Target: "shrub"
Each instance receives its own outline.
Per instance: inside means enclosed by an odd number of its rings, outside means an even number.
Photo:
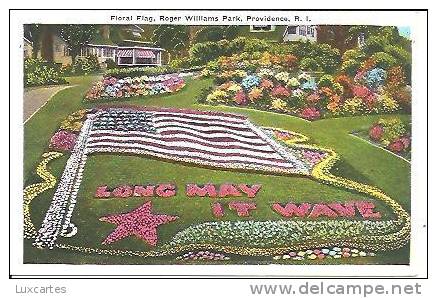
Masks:
[[[342,63],[341,70],[344,72],[349,76],[353,78],[360,67],[361,63],[356,60],[352,59],[350,60],[345,61]]]
[[[321,69],[325,72],[329,73],[333,73],[337,70],[340,63],[340,53],[338,49],[334,48],[327,44],[316,44],[314,51],[309,57],[314,57],[318,64],[320,69]]]
[[[71,68],[71,74],[87,74],[99,71],[100,69],[100,65],[97,56],[93,55],[85,57],[79,57],[73,64]]]
[[[390,113],[399,110],[399,106],[398,104],[389,94],[385,93],[378,97],[378,103],[379,109],[380,111]]]
[[[194,66],[198,66],[198,65],[195,60],[190,57],[182,57],[184,58],[176,59],[172,59],[169,64],[170,66],[171,67],[175,69],[186,69],[190,68]]]
[[[229,56],[235,54],[243,53],[252,54],[259,52],[263,52],[269,49],[269,45],[266,41],[258,39],[252,39],[244,37],[240,37],[230,41],[226,40],[222,40],[214,42],[207,42],[197,43],[192,46],[189,51],[190,58],[192,59],[193,63],[196,63],[197,65],[204,64],[221,56]]]
[[[300,61],[300,65],[299,66],[301,70],[308,71],[315,71],[319,70],[319,66],[317,62],[314,58],[304,58]]]
[[[320,118],[320,111],[316,109],[318,108],[312,107],[309,107],[305,108],[301,111],[300,116],[305,119],[310,120],[316,120]]]
[[[359,61],[364,59],[365,57],[365,55],[360,49],[356,48],[355,49],[351,49],[344,52],[342,56],[342,61],[354,60]]]
[[[115,61],[111,59],[107,59],[105,60],[106,68],[107,69],[113,69],[118,67]]]
[[[374,53],[371,57],[375,62],[375,66],[379,68],[386,69],[388,69],[394,66],[396,63],[397,62],[395,58],[388,54],[384,52],[376,52],[378,53]]]
[[[26,59],[24,62],[24,86],[36,86],[56,84],[62,84],[66,83],[59,68],[56,64],[48,62],[42,59],[38,58],[39,59]]]
[[[170,66],[158,66],[156,67],[142,67],[124,68],[120,68],[110,69],[105,72],[105,76],[110,76],[118,78],[131,77],[151,76],[155,76],[163,74],[168,74],[176,72],[178,70]]]
[[[330,75],[326,74],[321,76],[318,82],[318,86],[321,87],[332,87],[334,83],[334,78]]]
[[[411,68],[412,60],[411,53],[402,48],[398,46],[397,46],[390,45],[385,48],[385,52],[390,55],[396,59],[398,65],[400,65],[403,69],[408,83],[411,84]]]
[[[342,113],[346,115],[356,115],[360,114],[365,110],[365,106],[363,102],[360,98],[355,97],[345,100],[345,101],[342,107]]]
[[[375,53],[380,52],[384,52],[385,48],[388,44],[388,42],[386,38],[382,36],[371,36],[366,39],[366,40],[362,48],[362,51],[368,56],[372,55]]]

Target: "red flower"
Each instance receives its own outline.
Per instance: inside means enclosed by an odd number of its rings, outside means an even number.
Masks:
[[[308,120],[315,120],[319,118],[320,118],[320,112],[314,107],[310,107],[303,109],[300,114],[301,117]]]
[[[393,152],[398,153],[399,153],[405,149],[403,142],[399,139],[392,142],[388,145],[388,149]]]
[[[376,141],[380,141],[382,137],[384,131],[382,125],[377,124],[377,125],[372,126],[369,130],[369,136],[372,140]]]

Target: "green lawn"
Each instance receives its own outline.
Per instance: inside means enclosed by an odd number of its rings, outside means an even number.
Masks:
[[[334,149],[342,157],[332,170],[335,174],[378,187],[394,198],[409,212],[410,208],[410,164],[403,160],[387,152],[351,136],[350,132],[365,129],[382,116],[378,115],[319,120],[314,122],[309,122],[296,117],[235,107],[197,105],[195,99],[202,89],[212,84],[212,80],[206,79],[188,81],[184,90],[172,95],[164,95],[148,98],[139,98],[116,102],[84,102],[82,98],[86,91],[97,78],[92,76],[69,78],[71,84],[76,86],[59,92],[33,117],[24,126],[24,186],[40,181],[33,172],[47,146],[51,136],[58,128],[61,121],[68,115],[77,110],[106,104],[115,105],[141,105],[167,107],[177,107],[234,112],[248,116],[256,125],[283,128],[310,136],[310,142],[323,147]],[[81,201],[77,204],[72,220],[80,229],[77,235],[61,242],[104,248],[98,245],[115,226],[110,224],[99,222],[98,218],[104,215],[133,209],[140,204],[140,199],[108,200],[98,200],[93,197],[96,187],[105,184],[112,186],[123,184],[138,184],[168,182],[174,182],[180,189],[177,196],[168,199],[154,198],[154,210],[170,214],[184,214],[184,219],[178,220],[177,224],[172,223],[159,230],[160,241],[169,240],[177,231],[190,225],[212,219],[209,199],[188,198],[183,195],[183,188],[186,183],[200,183],[213,182],[217,184],[225,182],[242,183],[261,183],[264,187],[256,199],[258,207],[253,214],[257,219],[274,219],[279,218],[270,208],[271,202],[304,201],[308,202],[337,201],[364,198],[360,195],[334,187],[321,184],[312,179],[294,176],[290,177],[243,173],[215,170],[177,164],[145,158],[129,156],[115,157],[107,154],[89,156],[78,198]],[[135,257],[112,257],[75,253],[65,250],[39,250],[32,247],[30,241],[25,241],[24,261],[30,263],[150,263],[173,262],[173,257],[146,259]],[[347,263],[398,264],[408,263],[408,246],[394,252],[379,253],[377,257],[352,259]],[[53,189],[42,194],[33,201],[31,207],[33,220],[36,225],[40,224],[50,203],[54,191]],[[143,242],[133,237],[112,244],[113,248],[127,248],[134,250],[147,250]],[[67,158],[65,156],[49,164],[55,176],[60,177]],[[263,263],[268,262],[269,258],[234,258],[233,262]],[[377,207],[386,217],[390,217],[389,208],[378,203]],[[319,262],[322,263],[342,263],[342,259]],[[398,115],[404,120],[408,120],[409,115]],[[227,215],[226,219],[233,220],[237,216]]]

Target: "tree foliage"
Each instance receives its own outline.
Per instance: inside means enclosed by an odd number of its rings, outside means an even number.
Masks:
[[[195,40],[196,43],[210,41],[217,41],[225,39],[227,40],[231,40],[235,39],[238,35],[239,30],[238,26],[204,26],[196,33]]]
[[[156,44],[162,47],[171,53],[177,56],[182,56],[184,50],[189,47],[189,28],[186,26],[176,25],[178,26],[166,25],[159,25],[153,32],[152,41]]]
[[[64,25],[60,25],[59,29],[59,33],[61,37],[65,40],[69,47],[71,51],[73,62],[80,52],[80,49],[85,45],[91,42],[94,37],[98,34],[98,29],[96,25],[78,24],[68,24]]]

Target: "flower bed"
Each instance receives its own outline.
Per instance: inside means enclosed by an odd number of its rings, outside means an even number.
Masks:
[[[358,257],[374,257],[376,253],[372,252],[368,252],[354,248],[344,247],[343,248],[337,247],[328,248],[320,248],[312,249],[297,251],[291,251],[285,254],[281,255],[277,255],[273,257],[273,260],[303,261],[306,260],[322,260],[326,258],[329,259],[353,258]]]
[[[389,118],[387,119],[380,119],[373,124],[367,131],[362,131],[354,132],[354,134],[360,137],[370,141],[378,146],[382,147],[394,153],[407,159],[410,159],[411,151],[411,130],[410,126],[405,124],[398,118]]]
[[[119,100],[125,98],[129,98],[137,96],[146,96],[158,94],[177,92],[185,86],[185,81],[180,75],[160,75],[157,76],[126,77],[118,80],[116,77],[105,77],[102,81],[95,83],[85,96],[85,99],[90,101],[99,100]]]
[[[411,103],[411,93],[406,85],[403,70],[400,66],[396,66],[384,69],[378,65],[371,59],[362,64],[353,77],[341,72],[335,76],[327,74],[316,76],[311,73],[299,71],[297,67],[298,59],[292,55],[272,55],[266,52],[260,55],[236,55],[229,57],[221,57],[206,67],[202,73],[205,76],[213,76],[216,87],[203,93],[199,99],[201,103],[243,106],[295,115],[308,120],[316,120],[320,118],[381,113],[391,113],[403,109],[408,111]]]

